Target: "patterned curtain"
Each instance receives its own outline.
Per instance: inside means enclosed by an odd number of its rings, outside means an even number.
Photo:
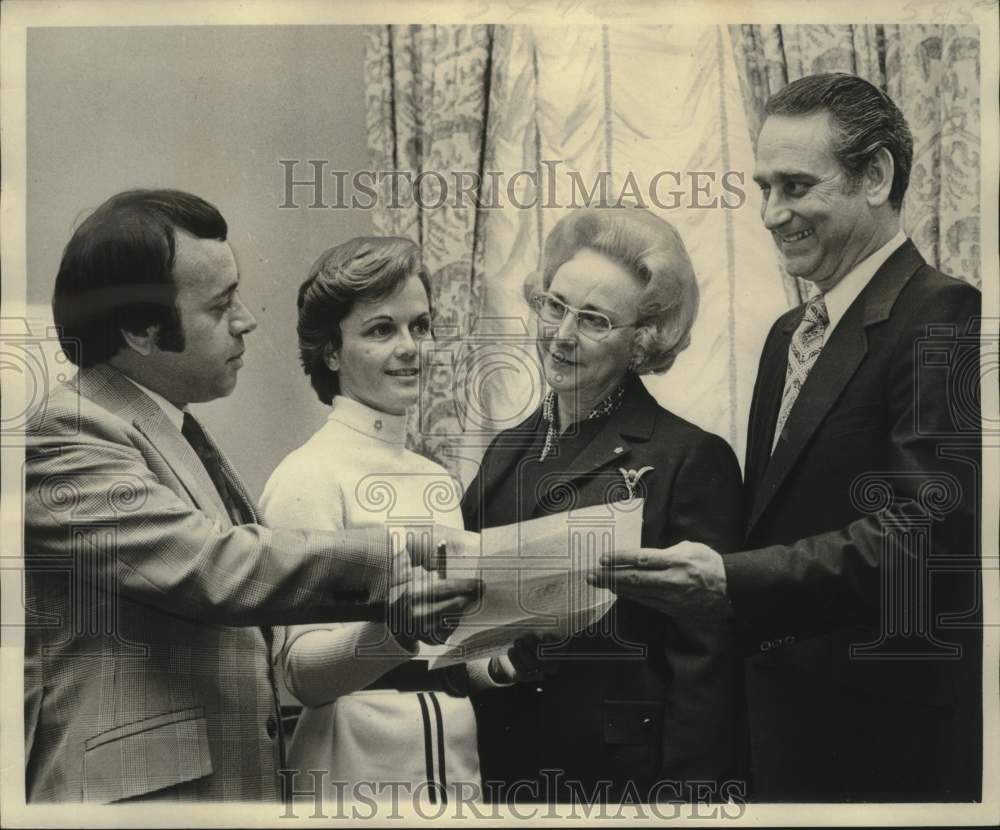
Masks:
[[[520,292],[524,278],[538,267],[542,242],[557,220],[605,177],[609,202],[622,194],[651,208],[679,228],[694,265],[702,298],[690,345],[667,374],[644,379],[661,405],[728,440],[742,458],[748,409],[757,359],[768,327],[786,306],[774,245],[759,220],[759,195],[750,184],[752,149],[728,28],[711,26],[513,26],[379,27],[370,31],[367,59],[369,135],[375,168],[421,172],[482,171],[479,210],[423,207],[382,191],[375,224],[384,233],[402,233],[420,242],[433,275],[436,316],[451,325],[454,338],[437,337],[431,384],[424,393],[415,444],[468,483],[494,433],[519,423],[538,403],[544,390],[534,346],[533,322]],[[653,205],[650,189],[672,205]],[[726,192],[720,181],[728,173],[735,189]]]
[[[700,303],[690,345],[666,374],[645,376],[646,386],[662,406],[727,439],[741,458],[757,359],[768,327],[785,307],[774,245],[759,220],[759,195],[750,183],[753,156],[727,29],[720,26],[614,26],[595,27],[514,27],[507,78],[511,105],[497,149],[510,169],[538,170],[543,203],[535,210],[490,215],[491,273],[523,274],[537,264],[540,242],[572,204],[581,202],[580,182],[592,192],[602,175],[606,176],[608,200],[640,201],[679,229],[699,279]],[[741,197],[730,200],[719,184],[726,173],[742,177]],[[506,315],[521,301],[497,287],[488,310],[502,303]],[[708,196],[693,193],[695,181],[708,187]],[[516,398],[525,400],[533,389],[522,388]],[[654,202],[649,191],[657,191],[660,204]]]
[[[979,156],[979,38],[976,26],[932,25],[809,25],[775,26],[742,25],[729,27],[752,138],[755,142],[763,119],[763,107],[767,97],[791,81],[812,73],[843,71],[863,77],[886,91],[904,112],[914,136],[914,166],[902,213],[903,226],[930,264],[979,286],[980,161]],[[784,276],[789,302],[794,306],[815,292],[813,285]]]
[[[910,184],[903,208],[903,225],[927,260],[946,272],[980,287],[980,164],[979,31],[976,26],[902,25],[885,27],[887,91],[905,113],[915,139],[914,162]]]
[[[430,273],[437,342],[424,357],[425,372],[420,404],[412,415],[409,432],[411,447],[443,463],[457,479],[469,480],[458,450],[464,431],[461,408],[464,400],[461,366],[456,364],[454,345],[467,337],[481,310],[484,244],[481,213],[477,208],[478,187],[472,185],[470,197],[455,198],[454,173],[460,173],[465,187],[483,174],[489,143],[490,91],[504,60],[498,59],[494,26],[415,26],[370,26],[367,31],[365,72],[368,142],[373,169],[381,175],[379,199],[374,215],[376,233],[409,237],[421,246],[424,263]]]

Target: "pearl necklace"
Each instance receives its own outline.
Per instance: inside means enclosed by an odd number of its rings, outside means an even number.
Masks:
[[[543,405],[543,417],[548,423],[544,445],[539,460],[543,461],[555,447],[558,439],[557,414],[557,399],[554,391],[550,390],[546,395]],[[583,420],[591,420],[609,415],[620,407],[624,396],[625,386],[623,382],[609,395],[592,409]]]

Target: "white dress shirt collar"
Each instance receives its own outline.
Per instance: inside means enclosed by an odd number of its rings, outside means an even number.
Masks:
[[[824,297],[829,321],[826,331],[827,338],[844,314],[875,274],[892,254],[906,241],[906,236],[901,229],[891,240],[857,265],[834,286]]]
[[[179,408],[160,395],[126,375],[122,375],[157,404],[178,431],[182,430],[183,422],[185,411]]]

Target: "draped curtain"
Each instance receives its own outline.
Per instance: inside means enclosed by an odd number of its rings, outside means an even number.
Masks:
[[[424,171],[480,170],[479,210],[423,206],[404,201],[396,208],[384,188],[375,215],[379,232],[404,234],[421,243],[434,283],[435,317],[451,326],[452,338],[437,336],[430,383],[421,398],[422,420],[413,442],[467,484],[489,439],[529,415],[544,393],[532,337],[533,323],[520,291],[525,277],[538,267],[543,239],[557,220],[606,176],[608,200],[640,201],[676,226],[684,239],[698,276],[701,300],[691,344],[666,375],[645,377],[649,389],[666,408],[726,438],[741,457],[755,366],[767,327],[786,306],[773,244],[759,222],[759,198],[751,183],[752,149],[728,32],[724,27],[657,26],[567,27],[412,26],[371,29],[367,57],[369,137],[375,168]],[[721,190],[721,175],[732,169],[736,195]],[[650,202],[654,184],[664,208]],[[695,183],[709,189],[693,196]]]
[[[473,199],[461,204],[447,198],[449,181],[454,171],[480,176],[484,167],[493,74],[504,62],[496,60],[493,25],[457,26],[369,26],[366,36],[365,75],[368,143],[373,169],[382,175],[374,222],[376,233],[408,237],[421,246],[424,265],[430,273],[437,342],[423,355],[425,369],[419,405],[411,415],[408,432],[411,447],[445,465],[458,479],[469,479],[457,448],[465,434],[459,407],[463,399],[461,367],[456,365],[453,346],[468,333],[481,310],[484,242],[480,214]]]
[[[978,286],[980,282],[979,224],[980,203],[979,35],[976,26],[934,25],[745,25],[730,27],[748,121],[754,142],[760,130],[765,99],[788,83],[809,74],[833,71],[850,72],[866,79],[886,91],[905,114],[914,137],[914,163],[902,213],[902,225],[927,260],[944,271]],[[809,282],[784,278],[790,301],[796,304],[815,290]]]
[[[916,140],[914,166],[903,214],[904,227],[930,262],[973,283],[979,283],[979,187],[978,32],[973,26],[371,26],[366,51],[367,127],[374,170],[406,172],[427,186],[423,201],[383,180],[374,216],[377,232],[407,236],[420,243],[432,280],[437,339],[426,355],[421,403],[411,422],[411,445],[444,465],[467,486],[490,438],[520,421],[540,402],[543,388],[521,283],[539,264],[542,242],[557,220],[581,200],[580,184],[593,195],[603,174],[609,199],[638,200],[679,228],[694,266],[702,299],[690,346],[665,375],[643,378],[661,405],[728,440],[741,459],[753,382],[763,339],[775,317],[807,296],[810,286],[784,277],[772,242],[760,220],[760,195],[752,183],[753,149],[767,96],[801,75],[837,69],[858,74],[886,89],[907,115]],[[455,201],[456,171],[473,195]],[[719,190],[725,173],[735,176],[733,194]],[[443,180],[450,196],[439,204],[433,196]],[[673,204],[656,206],[648,196],[653,189]],[[704,174],[699,183],[710,188],[698,197],[691,174]]]
[[[774,247],[759,218],[759,195],[751,183],[752,150],[727,30],[712,26],[597,26],[593,27],[517,27],[511,32],[510,69],[505,78],[512,109],[496,149],[507,169],[540,169],[540,188],[560,207],[544,206],[512,218],[507,211],[490,216],[490,274],[528,271],[539,255],[539,242],[580,196],[571,172],[593,192],[602,173],[606,173],[609,202],[618,198],[643,204],[679,229],[699,279],[700,303],[690,345],[666,374],[645,376],[646,385],[662,406],[727,439],[741,457],[756,364],[767,328],[785,307]],[[487,286],[488,309],[514,309],[516,299],[499,287],[493,295]],[[720,187],[727,170],[739,177],[731,180],[741,192],[735,198]],[[699,196],[693,192],[698,185],[708,189]]]

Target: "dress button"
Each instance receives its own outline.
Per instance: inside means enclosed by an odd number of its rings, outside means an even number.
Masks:
[[[268,735],[272,740],[275,739],[278,733],[278,725],[276,717],[272,716],[268,718],[266,725],[266,730]]]
[[[796,641],[795,635],[787,635],[784,639],[785,645],[794,645]]]
[[[761,652],[765,652],[769,651],[771,647],[771,642],[765,640],[765,641],[761,642],[759,648]]]

